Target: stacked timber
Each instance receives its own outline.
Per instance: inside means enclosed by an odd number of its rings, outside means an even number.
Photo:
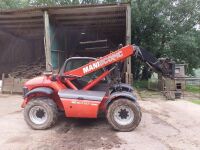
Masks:
[[[22,93],[22,88],[25,82],[32,78],[39,76],[44,72],[46,67],[45,66],[45,59],[39,58],[38,60],[33,63],[28,64],[24,65],[20,65],[15,67],[9,74],[7,73],[2,75],[2,88],[0,92],[2,91],[4,93]]]
[[[41,75],[45,70],[45,63],[42,59],[38,59],[37,61],[31,64],[23,65],[16,66],[12,71],[13,72],[9,73],[9,76],[16,78],[30,79],[31,78]]]

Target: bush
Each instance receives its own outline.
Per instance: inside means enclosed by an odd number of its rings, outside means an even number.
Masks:
[[[186,91],[196,93],[200,93],[200,86],[194,85],[186,85]]]
[[[146,80],[137,80],[133,82],[133,87],[135,87],[137,89],[147,89],[148,87],[148,81]]]

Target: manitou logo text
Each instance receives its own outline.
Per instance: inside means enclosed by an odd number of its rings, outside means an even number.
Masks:
[[[123,55],[122,51],[120,51],[116,53],[113,53],[110,55],[101,59],[100,60],[89,65],[83,68],[83,73],[85,74],[90,72],[94,70],[102,67],[103,66],[109,65],[110,63],[114,62],[118,59],[122,57]]]

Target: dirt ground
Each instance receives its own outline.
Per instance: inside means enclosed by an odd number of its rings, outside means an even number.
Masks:
[[[189,102],[187,98],[175,101],[166,101],[162,96],[157,93],[151,93],[144,91],[139,94],[143,97],[138,101],[142,108],[143,115],[141,123],[135,131],[131,132],[119,132],[113,131],[105,119],[67,119],[62,116],[60,116],[58,123],[52,129],[40,131],[30,129],[23,120],[23,110],[19,107],[22,101],[22,97],[17,95],[0,95],[0,149],[7,150],[48,150],[55,150],[59,149],[68,150],[80,150],[91,149],[102,150],[106,149],[123,150],[169,150],[180,150],[185,149],[196,150],[200,150],[200,105]]]

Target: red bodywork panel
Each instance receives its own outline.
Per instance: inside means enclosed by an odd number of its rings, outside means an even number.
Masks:
[[[50,88],[54,90],[54,95],[53,93],[52,99],[54,99],[60,110],[64,110],[64,108],[57,93],[58,93],[59,90],[66,89],[66,87],[59,79],[56,81],[52,81],[50,80],[50,76],[39,76],[41,77],[37,77],[30,80],[25,83],[24,86],[28,88],[29,92],[30,91],[36,88],[41,87],[46,87]],[[32,96],[29,97],[24,99],[23,103],[22,103],[21,107],[24,108],[25,106],[32,97]],[[40,96],[40,95],[40,93],[36,94],[38,95],[33,95],[33,97],[38,96]],[[45,95],[41,95],[42,96],[43,96]]]
[[[54,91],[58,92],[59,90],[67,88],[66,87],[59,79],[56,81],[51,81],[50,79],[50,75],[49,77],[47,76],[39,76],[41,77],[37,77],[30,80],[25,83],[24,86],[29,88],[29,90],[31,90],[38,87],[48,87],[54,89]]]
[[[61,100],[63,104],[65,112],[66,117],[70,117],[83,118],[97,118],[98,113],[99,109],[99,106],[101,102],[99,101],[83,100],[71,99],[67,99],[61,98]]]

